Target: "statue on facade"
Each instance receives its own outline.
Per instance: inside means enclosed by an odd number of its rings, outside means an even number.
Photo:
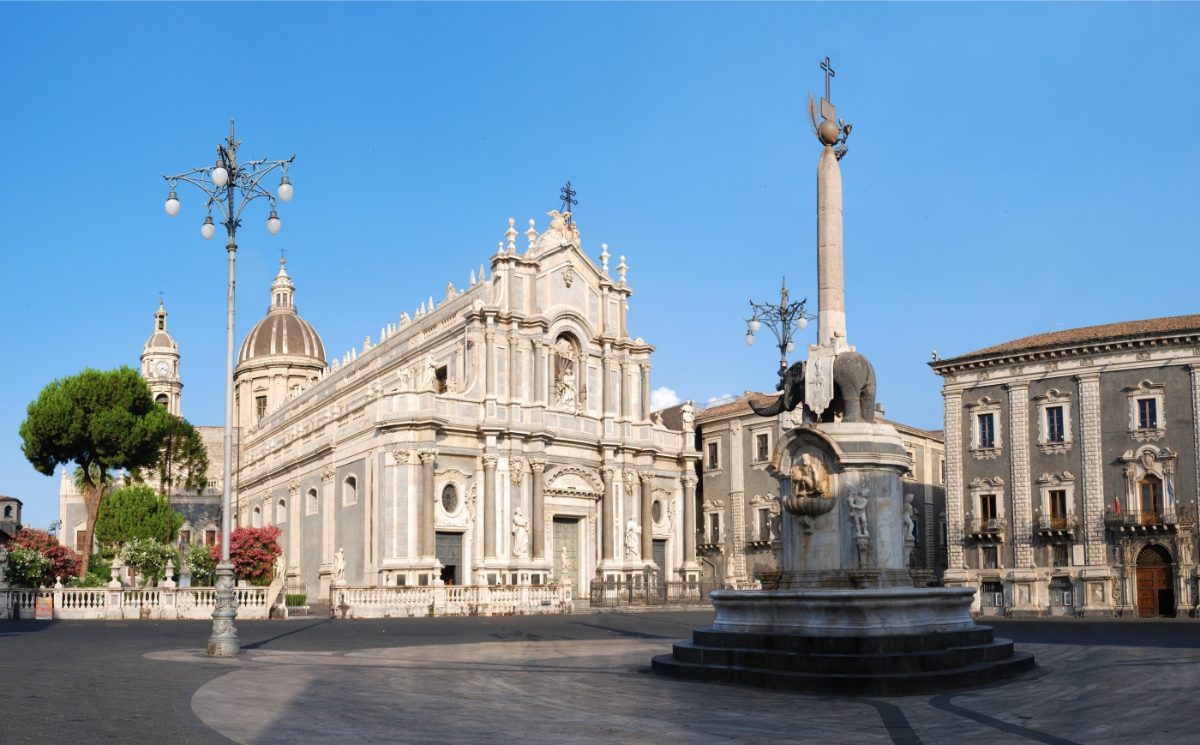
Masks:
[[[556,403],[567,408],[574,407],[577,399],[577,384],[573,368],[568,368],[562,373],[557,384],[556,397]]]
[[[904,496],[903,517],[905,534],[906,538],[910,538],[917,543],[915,516],[916,511],[913,503],[914,495],[907,492]]]
[[[560,580],[565,583],[570,583],[572,580],[574,565],[569,556],[566,546],[562,546],[560,553],[560,571],[561,573]]]
[[[851,492],[847,496],[847,501],[850,508],[850,518],[855,529],[856,538],[868,538],[869,534],[866,521],[866,508],[868,504],[868,500],[864,493]]]
[[[513,557],[528,557],[529,551],[529,520],[524,513],[522,509],[518,507],[514,511],[513,517],[512,534],[513,546],[512,551]]]
[[[638,558],[639,554],[640,544],[639,536],[641,531],[632,517],[627,521],[625,535],[625,551],[627,558]]]
[[[334,555],[333,566],[333,579],[332,581],[334,585],[344,585],[346,581],[346,572],[345,557],[343,548],[339,547]]]

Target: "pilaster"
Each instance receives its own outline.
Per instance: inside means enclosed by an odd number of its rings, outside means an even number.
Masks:
[[[484,467],[483,522],[482,527],[484,539],[484,561],[496,558],[496,470],[498,458],[495,454],[485,454],[482,458]]]
[[[1103,464],[1101,421],[1100,378],[1099,373],[1091,373],[1077,376],[1080,392],[1080,421],[1082,464],[1083,475],[1082,482],[1084,492],[1082,530],[1085,541],[1086,562],[1090,567],[1105,564]]]
[[[435,477],[434,468],[437,455],[437,449],[423,449],[418,452],[421,463],[422,482],[418,501],[420,514],[421,546],[422,557],[434,557],[436,553],[435,528]]]
[[[603,487],[601,525],[602,561],[614,561],[614,488],[613,483],[614,469],[608,465],[600,469]]]
[[[653,563],[653,520],[651,511],[652,497],[653,475],[651,471],[639,471],[640,491],[641,554],[643,562],[648,565]],[[665,567],[659,567],[661,571]]]
[[[947,574],[965,569],[963,546],[964,534],[963,511],[963,467],[962,458],[965,445],[962,438],[962,394],[958,391],[943,393],[944,402],[945,451],[947,469],[946,490],[947,549]]]
[[[1013,505],[1012,519],[1015,567],[1031,569],[1034,565],[1034,555],[1032,543],[1032,519],[1029,444],[1029,399],[1027,382],[1015,382],[1007,385],[1010,418],[1009,423],[1009,446],[1011,470],[1011,493]]]
[[[538,458],[530,458],[529,463],[532,473],[532,506],[531,510],[532,538],[532,557],[535,561],[545,558],[545,545],[544,528],[545,524],[544,493],[544,472],[548,461]]]

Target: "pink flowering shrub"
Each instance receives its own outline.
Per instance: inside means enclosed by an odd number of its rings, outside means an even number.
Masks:
[[[230,546],[230,557],[236,576],[254,585],[269,585],[273,578],[275,562],[283,550],[277,542],[282,530],[272,524],[261,528],[241,527],[232,532]],[[215,562],[219,563],[221,551],[220,542],[210,547],[210,552]]]
[[[58,576],[65,580],[78,574],[81,557],[79,553],[68,547],[59,544],[55,537],[44,531],[31,528],[24,528],[12,539],[12,544],[37,551],[49,561],[49,567],[41,578],[41,585],[52,586]]]

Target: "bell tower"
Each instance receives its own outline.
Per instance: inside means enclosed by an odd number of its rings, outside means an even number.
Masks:
[[[183,386],[179,374],[179,354],[177,344],[167,331],[167,313],[160,297],[160,304],[155,314],[155,324],[153,333],[145,343],[141,357],[141,373],[148,383],[155,401],[165,406],[169,412],[177,416],[181,416],[180,398]]]

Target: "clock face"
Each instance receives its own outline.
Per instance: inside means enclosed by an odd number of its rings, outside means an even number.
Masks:
[[[161,361],[157,363],[156,369],[158,376],[163,377],[167,375],[169,371],[169,367],[168,363],[164,361]]]

